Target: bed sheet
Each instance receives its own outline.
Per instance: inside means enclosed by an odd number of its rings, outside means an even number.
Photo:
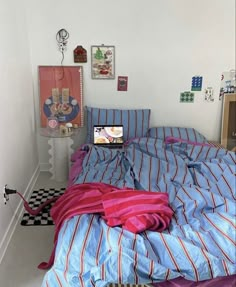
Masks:
[[[166,144],[161,140],[150,138],[140,138],[129,142],[123,150],[116,150],[87,145],[83,146],[78,155],[83,154],[82,161],[80,156],[74,157],[75,163],[77,157],[82,164],[77,175],[74,168],[71,180],[75,184],[90,182],[101,182],[121,187],[168,193],[170,205],[175,212],[169,228],[162,232],[146,231],[139,234],[134,234],[119,227],[108,227],[104,221],[99,215],[89,214],[75,216],[64,223],[59,234],[54,264],[44,277],[43,287],[50,286],[107,286],[110,282],[140,284],[152,284],[181,277],[189,281],[198,282],[218,277],[236,274],[235,243],[235,201],[236,197],[235,186],[235,153],[219,148],[208,146],[200,146],[183,143]]]

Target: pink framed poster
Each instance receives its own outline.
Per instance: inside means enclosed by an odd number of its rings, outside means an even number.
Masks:
[[[119,91],[127,91],[128,87],[128,77],[126,76],[118,76],[117,89]]]
[[[73,124],[77,124],[79,126],[83,126],[83,71],[82,66],[38,66],[39,79],[40,101],[40,109],[41,127],[47,127],[47,122],[49,117],[57,117],[59,124],[64,124],[69,122]]]

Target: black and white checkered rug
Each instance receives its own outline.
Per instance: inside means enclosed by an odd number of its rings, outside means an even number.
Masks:
[[[44,189],[34,190],[31,195],[30,199],[28,202],[29,206],[33,209],[36,209],[47,200],[48,200],[56,196],[59,196],[63,194],[65,190],[65,188],[60,188],[58,189],[54,188],[50,188],[48,189]],[[45,207],[39,214],[35,216],[31,215],[27,212],[24,213],[21,221],[21,225],[27,226],[40,225],[44,226],[47,225],[52,225],[54,224],[50,215],[50,208],[53,206],[54,202]]]

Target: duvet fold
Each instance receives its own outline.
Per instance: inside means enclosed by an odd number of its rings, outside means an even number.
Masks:
[[[55,224],[54,244],[56,245],[58,234],[63,223],[68,219],[81,214],[99,214],[105,221],[107,225],[112,227],[117,226],[121,226],[125,229],[133,233],[139,233],[147,230],[151,230],[161,232],[169,226],[173,212],[168,203],[168,194],[163,192],[140,191],[127,188],[121,189],[105,183],[85,183],[83,184],[78,184],[68,188],[64,194],[57,200],[51,211],[51,216]],[[48,263],[41,263],[38,268],[43,269],[47,269],[53,264],[55,247]]]
[[[117,226],[121,225],[123,228],[128,230],[134,233],[139,233],[148,230],[158,231],[160,232],[164,230],[168,227],[173,213],[168,204],[168,194],[161,192],[135,191],[137,190],[125,190],[125,192],[122,190],[118,190],[114,192],[106,194],[102,196],[102,202],[105,214],[104,218],[109,226]]]

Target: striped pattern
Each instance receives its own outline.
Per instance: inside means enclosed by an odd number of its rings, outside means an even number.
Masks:
[[[173,137],[178,138],[184,140],[195,142],[202,143],[206,142],[206,138],[200,133],[193,128],[177,127],[153,127],[149,129],[147,135],[148,136],[164,140],[167,137]]]
[[[104,218],[109,226],[121,226],[125,229],[130,231],[134,233],[138,233],[142,232],[146,230],[152,230],[160,232],[166,229],[169,225],[171,218],[173,214],[172,210],[168,207],[168,194],[159,192],[160,193],[153,192],[139,191],[123,189],[124,190],[118,190],[111,193],[106,193],[102,198],[102,202],[104,210],[105,217]]]
[[[54,240],[57,241],[58,234],[64,222],[74,216],[81,214],[98,214],[102,216],[108,226],[114,227],[119,226],[134,233],[140,233],[146,230],[151,230],[160,232],[164,230],[169,226],[173,213],[172,209],[168,206],[168,193],[161,193],[131,190],[132,189],[119,189],[107,184],[100,183],[96,183],[87,183],[75,185],[67,189],[65,193],[59,198],[51,209],[50,213],[55,224],[55,235]],[[48,268],[54,263],[50,260],[47,264],[39,265],[39,268],[43,269]]]
[[[86,107],[87,115],[87,143],[93,143],[93,125],[124,125],[124,139],[125,141],[132,138],[141,137],[145,136],[149,128],[149,124],[151,111],[150,109],[137,109],[133,110],[111,109],[105,109],[90,107]]]
[[[208,141],[208,143],[214,147],[220,148],[224,148],[219,142],[213,141]]]
[[[132,284],[109,284],[108,287],[148,287],[148,285],[144,285],[140,284],[136,285]]]
[[[182,277],[189,281],[202,281],[236,274],[235,250],[236,246],[236,231],[235,218],[236,192],[235,188],[236,172],[236,154],[218,147],[189,145],[185,143],[166,144],[158,138],[137,138],[126,145],[123,152],[91,146],[87,146],[87,152],[83,161],[83,168],[76,179],[76,183],[91,182],[102,182],[122,187],[128,187],[156,192],[163,191],[168,192],[170,205],[174,213],[169,228],[162,232],[145,231],[140,234],[135,234],[119,227],[110,228],[99,215],[90,214],[75,216],[64,223],[58,237],[54,266],[46,275],[42,286],[107,286],[110,282],[153,285],[158,282],[175,279]]]

